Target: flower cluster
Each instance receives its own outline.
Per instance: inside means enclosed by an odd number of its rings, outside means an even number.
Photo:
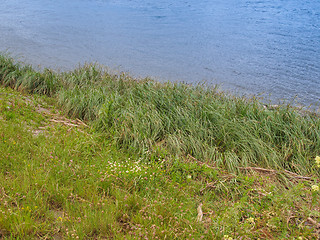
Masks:
[[[121,161],[113,161],[111,160],[107,161],[107,164],[105,170],[99,168],[98,167],[97,172],[102,176],[101,181],[103,181],[108,177],[112,175],[118,177],[132,177],[147,180],[156,178],[156,176],[160,176],[164,174],[165,170],[163,168],[163,164],[153,165],[150,163],[142,163],[140,158],[137,162],[133,161],[130,158],[125,161],[119,162]],[[90,166],[95,167],[95,164]]]
[[[148,167],[138,163],[139,162],[131,162],[129,158],[129,161],[124,162],[124,163],[108,161],[107,170],[108,171],[116,175],[120,175],[133,174],[143,174],[143,173],[147,174],[146,169],[147,171]]]

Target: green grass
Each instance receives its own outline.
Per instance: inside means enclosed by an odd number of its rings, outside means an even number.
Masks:
[[[168,83],[162,84],[146,79],[138,81],[125,75],[115,76],[106,73],[96,66],[86,66],[71,72],[58,74],[48,70],[38,72],[17,63],[7,57],[0,57],[0,81],[2,85],[19,90],[23,93],[0,87],[0,238],[7,239],[216,239],[298,239],[316,239],[319,233],[313,221],[319,222],[319,191],[312,191],[312,186],[319,184],[319,169],[315,163],[315,156],[320,155],[319,140],[319,118],[311,114],[301,115],[294,107],[282,106],[273,110],[264,108],[258,101],[228,96],[213,89]],[[197,221],[197,208],[202,203],[203,221]],[[247,167],[262,167],[266,169],[251,168]]]
[[[266,109],[258,100],[234,97],[218,92],[216,88],[193,87],[188,85],[176,83],[158,83],[148,79],[137,80],[125,75],[110,75],[100,67],[93,65],[88,65],[70,72],[58,74],[46,69],[42,72],[36,72],[30,67],[15,63],[11,58],[0,56],[0,83],[25,92],[43,94],[54,97],[63,111],[70,116],[90,122],[99,130],[101,130],[120,147],[144,156],[160,152],[166,155],[184,157],[190,155],[201,161],[217,167],[221,167],[233,172],[237,172],[239,166],[258,166],[277,169],[285,169],[301,174],[310,174],[312,170],[312,161],[316,155],[320,155],[320,117],[310,114],[301,114],[296,108],[285,105],[272,109]]]

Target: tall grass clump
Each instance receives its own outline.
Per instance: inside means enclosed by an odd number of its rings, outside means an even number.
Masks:
[[[55,96],[59,104],[69,115],[93,122],[98,129],[104,131],[120,147],[143,155],[153,153],[160,150],[162,154],[175,155],[181,157],[191,156],[201,161],[236,172],[239,166],[259,166],[280,169],[285,169],[303,174],[311,173],[314,156],[320,153],[320,118],[311,114],[301,114],[293,107],[284,105],[271,109],[265,108],[258,100],[230,96],[220,92],[215,88],[210,88],[199,86],[191,86],[179,83],[160,83],[147,79],[136,80],[125,74],[111,75],[96,65],[88,65],[70,72],[57,74],[47,70],[43,72],[36,72],[29,67],[22,67],[6,57],[0,57],[0,81],[4,85],[33,92]]]
[[[59,82],[56,77],[57,77],[52,70],[46,69],[42,72],[35,72],[31,66],[23,66],[19,63],[15,63],[13,59],[8,57],[2,56],[0,54],[0,82],[2,85],[10,87],[17,90],[24,91],[31,93],[43,94],[49,96],[53,96],[60,86]]]
[[[196,88],[181,84],[161,84],[150,81],[145,81],[134,84],[129,83],[120,91],[112,91],[107,94],[105,103],[101,106],[98,121],[103,128],[112,133],[118,144],[129,148],[138,149],[142,152],[152,150],[158,147],[166,149],[168,153],[186,156],[190,155],[203,161],[208,161],[218,166],[223,166],[234,171],[240,166],[256,165],[277,168],[283,168],[304,172],[305,166],[309,166],[309,161],[319,149],[320,119],[309,117],[303,117],[290,108],[282,107],[273,111],[265,110],[258,101],[229,97],[212,89]]]

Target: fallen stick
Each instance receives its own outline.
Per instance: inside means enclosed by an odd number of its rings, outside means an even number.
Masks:
[[[239,169],[246,170],[250,170],[262,172],[274,173],[278,173],[277,172],[276,170],[268,169],[257,167],[239,167]]]
[[[296,178],[306,180],[312,180],[311,177],[307,177],[299,175],[295,173],[291,172],[287,170],[284,170],[284,172],[288,174],[289,175],[290,175],[294,178]]]

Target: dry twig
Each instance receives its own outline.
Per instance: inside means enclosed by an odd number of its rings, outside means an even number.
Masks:
[[[311,179],[312,181],[311,177],[307,177],[299,175],[295,173],[291,172],[287,170],[284,170],[284,172],[294,178],[306,180],[310,181]]]

